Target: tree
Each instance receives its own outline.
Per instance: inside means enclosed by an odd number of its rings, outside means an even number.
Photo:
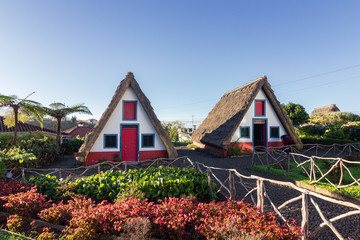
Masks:
[[[19,98],[15,95],[11,95],[9,96],[0,94],[0,107],[6,107],[11,108],[11,112],[7,112],[4,117],[4,123],[9,127],[14,127],[13,145],[16,145],[17,139],[18,123],[19,121],[24,122],[30,118],[33,117],[42,124],[43,109],[42,105],[35,101],[26,99],[32,94],[27,97],[23,99]]]
[[[304,107],[302,105],[289,102],[291,103],[285,104],[287,105],[281,104],[283,108],[287,114],[294,126],[298,126],[308,121],[309,117],[308,113],[306,112]]]
[[[49,108],[46,107],[45,110],[46,114],[56,119],[57,123],[57,136],[56,138],[58,146],[60,146],[61,132],[61,120],[67,116],[68,115],[73,113],[77,113],[92,114],[88,108],[89,107],[84,106],[84,104],[79,104],[69,107],[62,103],[56,102],[49,105]]]
[[[172,142],[178,141],[179,139],[178,134],[179,136],[178,130],[183,128],[185,126],[179,121],[174,121],[170,122],[163,122],[162,125],[164,129],[170,138]]]

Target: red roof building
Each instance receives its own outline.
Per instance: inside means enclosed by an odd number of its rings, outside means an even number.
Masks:
[[[19,122],[18,125],[18,133],[24,133],[40,131],[47,133],[54,136],[55,134],[56,136],[56,131],[50,129],[42,128],[38,126],[26,123]],[[12,127],[8,128],[4,123],[4,117],[2,116],[0,116],[0,133],[8,132],[10,133],[14,132],[14,127]]]
[[[79,125],[72,128],[68,129],[62,132],[68,135],[68,138],[76,138],[78,135],[81,138],[85,137],[86,134],[90,133],[90,132],[92,129],[92,127],[80,125],[79,123]]]

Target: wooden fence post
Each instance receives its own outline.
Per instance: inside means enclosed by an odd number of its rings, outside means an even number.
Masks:
[[[211,177],[210,168],[207,168],[207,172],[208,184],[210,192],[212,193],[213,191],[211,184]]]
[[[63,178],[62,177],[62,171],[60,167],[59,169],[59,179]]]
[[[302,194],[302,221],[301,226],[303,234],[302,236],[302,240],[308,240],[309,230],[309,196],[307,192]]]
[[[127,162],[124,163],[125,167],[125,173],[127,170]]]
[[[311,184],[313,177],[314,166],[313,159],[311,156],[310,161],[310,171],[309,176],[310,174],[309,178]]]
[[[25,179],[25,173],[23,168],[21,169],[22,173],[22,178]]]
[[[98,165],[98,174],[102,173],[101,172],[101,168],[99,163]]]
[[[287,153],[287,175],[289,178],[290,166],[290,153]]]
[[[257,207],[259,207],[260,212],[263,213],[264,213],[264,185],[263,180],[259,179],[257,181]]]
[[[234,174],[230,169],[229,171],[229,182],[230,196],[230,200],[235,200],[236,196],[236,191],[234,178]]]

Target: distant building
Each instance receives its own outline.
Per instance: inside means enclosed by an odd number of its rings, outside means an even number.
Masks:
[[[279,147],[283,145],[281,138],[282,135],[290,135],[294,142],[299,148],[302,146],[301,141],[295,132],[294,127],[278,101],[265,75],[251,82],[224,94],[220,100],[193,134],[192,139],[197,146],[203,148],[222,153],[226,156],[227,152],[230,147],[241,147],[250,151],[257,147]]]
[[[87,123],[95,125],[98,121],[99,120],[95,119],[91,118],[91,119],[86,120]]]
[[[316,108],[312,111],[311,116],[315,114],[327,114],[335,112],[340,112],[340,109],[335,105],[337,104],[332,104],[325,106]]]
[[[84,122],[83,121],[79,121],[77,126],[74,127],[66,130],[62,132],[66,134],[66,137],[64,138],[76,138],[78,135],[81,138],[85,137],[86,135],[90,133],[93,128],[88,126],[84,126]]]
[[[37,132],[39,131],[44,133],[45,135],[53,137],[56,137],[56,131],[50,129],[42,128],[39,126],[27,123],[24,123],[20,121],[19,120],[18,125],[17,134],[20,135],[28,133],[32,133]],[[4,123],[4,117],[2,116],[0,116],[0,133],[13,133],[14,131],[14,127],[12,127],[8,128]]]

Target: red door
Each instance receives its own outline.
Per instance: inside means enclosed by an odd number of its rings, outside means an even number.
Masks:
[[[123,125],[121,129],[121,161],[137,161],[138,159],[138,129],[136,125]]]

